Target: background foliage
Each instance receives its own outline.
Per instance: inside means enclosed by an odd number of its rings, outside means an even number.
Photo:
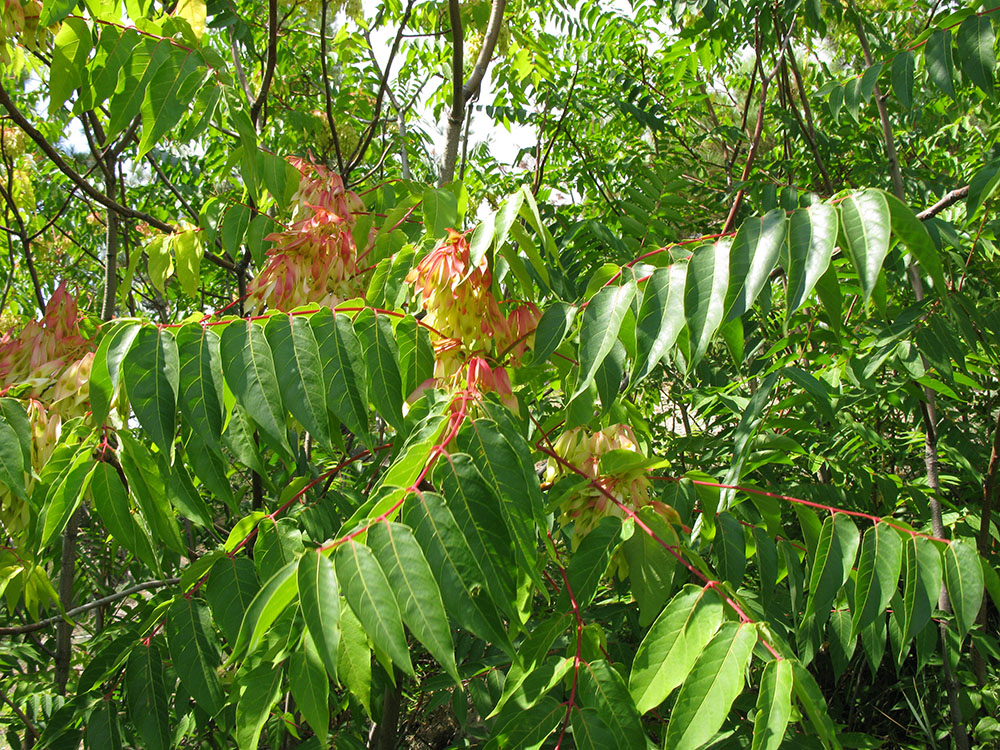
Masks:
[[[4,255],[0,263],[0,715],[10,747],[557,747],[566,748],[991,747],[1000,741],[997,532],[992,516],[1000,451],[998,344],[996,9],[988,3],[864,0],[580,2],[390,2],[190,0],[5,0],[0,36],[0,186]],[[511,164],[500,163],[477,131],[503,126],[530,137]]]

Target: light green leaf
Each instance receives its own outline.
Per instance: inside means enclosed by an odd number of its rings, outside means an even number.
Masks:
[[[169,330],[150,325],[142,328],[137,335],[134,343],[125,356],[122,369],[123,381],[134,413],[140,424],[165,455],[173,457],[180,367],[177,344]]]
[[[276,363],[280,363],[281,375],[277,380],[282,400],[292,414],[317,441],[319,445],[332,452],[332,448],[327,411],[327,390],[318,346],[309,322],[302,317],[277,314],[271,317],[265,328],[265,334]]]
[[[838,750],[841,746],[838,739],[835,727],[829,713],[829,709],[819,687],[811,673],[797,661],[793,661],[794,692],[797,700],[801,706],[811,725],[826,748],[834,748]]]
[[[274,449],[286,456],[292,456],[292,451],[288,443],[285,425],[285,414],[271,350],[261,328],[249,321],[235,321],[226,326],[221,338],[221,361],[225,380],[240,404],[259,429],[262,436]]]
[[[64,19],[74,10],[77,4],[77,0],[45,0],[39,19],[39,23],[41,27],[47,27],[58,23]]]
[[[812,627],[818,629],[822,627],[829,615],[830,607],[840,589],[847,580],[854,563],[859,541],[858,529],[848,516],[839,513],[826,519],[823,523],[811,565],[809,581],[809,598],[806,605],[802,627],[803,632]]]
[[[575,398],[585,391],[594,381],[594,376],[616,342],[622,322],[636,292],[635,282],[630,281],[623,285],[604,287],[591,299],[584,313],[581,329],[579,351],[580,370],[575,389],[571,397]]]
[[[164,681],[162,660],[155,645],[140,643],[133,648],[129,656],[125,674],[125,683],[128,711],[131,720],[143,742],[144,747],[150,750],[167,750],[171,747],[169,724],[169,704]]]
[[[169,56],[157,69],[151,78],[140,108],[142,125],[142,131],[137,158],[144,156],[162,136],[169,132],[177,124],[204,81],[206,73],[200,54],[194,51],[172,46]]]
[[[245,653],[252,654],[271,625],[295,597],[297,592],[297,581],[296,577],[297,563],[292,560],[270,578],[257,593],[245,611],[233,649],[227,664],[231,664]]]
[[[368,542],[388,580],[405,623],[411,632],[454,680],[461,685],[455,660],[453,640],[439,589],[431,570],[412,531],[405,525],[383,521],[368,529]]]
[[[297,569],[299,600],[306,626],[317,653],[332,679],[336,680],[341,633],[340,628],[340,592],[333,563],[318,550],[308,550],[299,560]]]
[[[688,584],[671,601],[652,625],[637,650],[629,680],[629,690],[640,713],[645,713],[662,703],[673,689],[684,682],[700,653],[722,623],[723,615],[721,600],[713,588],[704,588]]]
[[[732,244],[729,260],[729,282],[724,305],[726,322],[740,317],[750,308],[763,287],[768,283],[769,277],[777,262],[780,249],[785,241],[787,223],[784,210],[776,209],[759,218],[753,217],[746,220],[740,227]]]
[[[854,591],[852,633],[854,637],[884,612],[897,589],[899,579],[902,554],[902,542],[897,532],[885,523],[878,523],[866,532],[863,539],[857,567],[857,579]]]
[[[111,404],[115,397],[118,386],[122,361],[132,346],[141,328],[141,324],[133,320],[118,322],[101,337],[92,365],[89,383],[89,391],[92,415],[96,424],[101,425],[107,420]]]
[[[702,359],[714,334],[723,320],[725,300],[729,282],[729,254],[731,242],[727,237],[713,244],[700,246],[694,250],[689,262],[685,285],[684,310],[689,332],[690,357],[686,367],[690,370]]]
[[[127,69],[123,71],[123,80],[119,81],[116,91],[108,106],[111,116],[106,130],[108,139],[113,138],[128,126],[140,111],[144,97],[156,72],[171,57],[173,46],[170,39],[144,40],[134,49],[128,61]]]
[[[342,637],[339,644],[338,674],[342,683],[359,701],[370,716],[371,652],[363,625],[350,607],[342,607],[341,625]]]
[[[145,249],[148,260],[147,268],[152,284],[159,292],[164,293],[166,280],[173,274],[174,267],[171,253],[172,235],[157,235],[149,243]]]
[[[42,511],[43,519],[41,541],[43,547],[57,534],[62,532],[71,517],[79,505],[89,485],[95,466],[89,448],[83,447],[74,457],[71,464],[61,473],[56,481],[48,490]]]
[[[369,548],[350,540],[336,549],[335,560],[337,575],[348,602],[360,620],[376,648],[384,652],[393,663],[409,675],[414,674],[398,605],[386,575],[375,556]]]
[[[726,718],[734,700],[743,690],[745,669],[757,640],[756,626],[751,623],[726,623],[701,653],[681,687],[667,726],[665,745],[673,750],[684,750],[702,747],[718,732]]]
[[[281,695],[281,686],[284,670],[276,667],[267,661],[242,675],[240,681],[244,687],[239,697],[236,708],[236,729],[235,734],[236,744],[239,750],[257,750],[261,732],[273,706]]]
[[[17,497],[27,501],[25,478],[26,469],[30,469],[30,461],[26,464],[21,443],[15,428],[4,419],[0,418],[0,483],[4,484]]]
[[[979,612],[984,592],[984,584],[980,559],[973,545],[961,539],[955,539],[948,544],[944,551],[944,580],[955,618],[955,622],[960,638],[964,638],[975,622]]]
[[[197,599],[182,596],[175,599],[167,613],[166,631],[172,662],[181,683],[203,710],[213,717],[221,708],[225,702],[217,670],[221,662],[217,640],[211,625],[208,608]]]
[[[578,679],[579,700],[583,707],[596,709],[616,741],[615,746],[621,748],[640,748],[646,745],[646,736],[641,724],[640,715],[620,674],[603,659],[580,665]]]
[[[801,307],[829,266],[838,235],[838,216],[835,208],[825,203],[817,203],[805,208],[795,209],[790,218],[787,238],[789,254],[787,318]]]
[[[62,23],[54,38],[49,81],[49,105],[48,112],[50,116],[54,115],[77,89],[81,87],[87,59],[93,48],[93,39],[88,24],[81,18],[67,18]]]
[[[791,698],[793,687],[793,665],[788,659],[774,659],[766,665],[762,674],[755,714],[752,750],[778,750],[782,743],[791,714]]]
[[[556,350],[566,337],[571,328],[576,308],[568,303],[557,301],[546,308],[542,314],[535,332],[534,349],[532,362],[539,365],[547,361]]]
[[[895,196],[889,193],[884,193],[890,209],[892,232],[903,242],[920,265],[933,281],[935,293],[946,294],[947,286],[940,254],[924,223],[920,221],[912,210]]]
[[[557,728],[561,719],[565,716],[565,707],[551,696],[545,696],[537,703],[528,709],[521,711],[513,711],[506,717],[507,721],[494,727],[492,737],[486,745],[484,750],[497,750],[501,748],[516,748],[520,750],[536,750],[542,747],[545,741]]]
[[[200,285],[200,267],[204,252],[200,233],[196,228],[192,228],[175,235],[171,244],[174,252],[177,276],[183,290],[189,297],[195,297],[198,293]]]
[[[567,572],[569,584],[577,604],[581,608],[588,607],[597,592],[601,580],[604,576],[613,555],[621,543],[621,520],[615,516],[606,516],[584,537],[570,559]]]
[[[839,206],[842,225],[846,239],[846,251],[858,275],[865,301],[869,299],[874,289],[885,258],[888,251],[891,221],[889,207],[883,192],[875,190],[865,190],[848,195]]]
[[[636,329],[636,355],[631,380],[631,387],[648,376],[674,344],[685,323],[684,308],[684,292],[688,268],[687,263],[677,262],[666,268],[657,269],[647,281],[637,318]]]

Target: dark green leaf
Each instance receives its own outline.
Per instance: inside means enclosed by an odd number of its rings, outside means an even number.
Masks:
[[[800,308],[828,268],[837,239],[838,223],[836,208],[824,203],[816,203],[804,209],[796,209],[789,218],[788,241],[789,258],[787,318]]]
[[[303,316],[272,315],[265,328],[265,333],[276,363],[280,363],[281,373],[278,384],[283,402],[291,413],[316,440],[320,446],[332,451],[331,438],[327,413],[327,390],[318,346],[309,322]]]
[[[590,301],[584,313],[581,327],[579,353],[580,371],[571,399],[581,394],[593,383],[596,372],[616,342],[622,322],[636,292],[636,285],[631,281],[621,286],[610,286],[602,288]]]
[[[182,685],[207,713],[214,716],[223,706],[224,698],[220,681],[217,672],[220,663],[218,642],[212,629],[208,609],[203,603],[196,599],[182,596],[175,599],[168,611],[166,629],[171,659]]]
[[[119,382],[121,363],[141,329],[141,325],[134,321],[125,321],[115,325],[106,335],[101,338],[92,363],[89,385],[92,415],[96,424],[103,424],[107,419],[111,404],[115,397]]]
[[[666,268],[657,269],[647,281],[636,324],[636,353],[632,376],[632,386],[649,375],[673,345],[685,323],[684,310],[684,293],[687,271],[687,263],[675,263]]]
[[[115,540],[153,570],[159,570],[159,563],[145,530],[134,520],[126,489],[118,473],[110,464],[98,461],[93,473],[90,487],[96,511]]]
[[[297,572],[299,599],[307,629],[318,654],[332,679],[336,680],[340,638],[340,592],[333,563],[320,550],[308,550],[299,560]]]
[[[904,642],[908,642],[915,635],[929,622],[937,603],[943,580],[941,554],[932,542],[922,537],[912,536],[904,546],[903,574],[904,582],[902,627]]]
[[[689,370],[702,359],[714,334],[723,320],[729,280],[729,256],[731,241],[726,237],[711,245],[704,245],[695,249],[689,262],[685,285],[684,310],[689,331],[690,355],[687,365]]]
[[[320,740],[324,741],[328,732],[330,720],[329,695],[330,679],[308,633],[304,639],[303,648],[292,653],[289,660],[289,680],[292,696],[298,709]]]
[[[557,301],[546,308],[539,321],[535,334],[533,360],[533,364],[541,364],[548,360],[566,337],[572,326],[572,322],[576,312],[576,308],[568,303]]]
[[[212,329],[191,323],[178,330],[177,339],[180,363],[179,390],[179,404],[181,412],[200,442],[210,450],[221,455],[220,442],[223,425],[223,378],[221,369],[219,337]]]
[[[955,92],[953,78],[952,37],[951,31],[946,29],[937,29],[928,37],[925,47],[925,61],[929,78],[942,92],[955,99]]]
[[[903,50],[894,57],[891,70],[892,89],[897,98],[904,109],[910,109],[912,102],[912,98],[914,78],[914,57],[911,50]]]
[[[569,586],[573,593],[577,606],[582,608],[588,606],[594,598],[601,580],[604,576],[613,555],[621,543],[621,520],[614,516],[607,516],[600,519],[599,523],[583,537],[569,562],[568,571]]]
[[[948,544],[944,551],[944,580],[955,618],[955,623],[961,638],[971,629],[979,612],[984,592],[982,569],[979,556],[972,544],[961,539],[955,539]]]
[[[615,746],[621,748],[639,748],[645,745],[646,737],[641,724],[640,714],[636,707],[621,675],[603,659],[582,664],[579,669],[578,682],[579,697],[581,706],[597,710],[616,741]]]
[[[958,62],[963,74],[990,97],[994,94],[993,72],[996,64],[995,35],[990,18],[984,15],[972,14],[965,19],[959,28],[956,39],[958,51]]]
[[[747,219],[740,227],[733,241],[729,258],[729,279],[724,306],[726,321],[741,317],[753,304],[761,290],[768,283],[770,274],[777,262],[780,249],[785,241],[787,223],[784,210],[776,209],[760,217]]]
[[[245,686],[237,702],[235,721],[236,728],[235,737],[237,747],[255,750],[258,746],[260,735],[273,707],[281,694],[281,686],[284,670],[268,662],[264,662],[252,670],[241,675],[240,682]]]
[[[371,441],[368,435],[367,377],[361,345],[350,319],[345,315],[332,313],[329,309],[323,309],[311,318],[311,322],[318,344],[328,391],[327,399],[328,407],[347,428],[365,442]]]
[[[244,614],[229,662],[235,661],[246,650],[247,654],[252,654],[261,641],[271,625],[293,600],[297,594],[296,563],[292,560],[271,577],[256,594]]]
[[[167,330],[152,326],[145,326],[139,332],[133,345],[125,355],[122,375],[133,411],[141,425],[164,454],[172,457],[176,418],[180,368],[177,345],[172,334]]]
[[[169,705],[164,681],[162,661],[156,646],[141,643],[134,647],[129,657],[125,675],[125,684],[129,716],[143,742],[144,747],[154,750],[166,750],[170,749]]]
[[[885,523],[878,523],[866,532],[863,539],[857,567],[857,579],[854,591],[852,635],[857,635],[885,610],[897,589],[900,572],[902,549],[902,543],[897,532]]]
[[[399,432],[403,431],[402,414],[402,381],[399,365],[399,354],[389,316],[374,313],[371,309],[366,308],[358,316],[355,322],[355,326],[362,348],[367,371],[368,394],[378,413]]]
[[[865,301],[869,299],[874,289],[886,255],[888,251],[891,220],[888,203],[883,193],[875,190],[865,190],[847,196],[839,205],[842,225],[847,242],[845,248],[857,272]]]

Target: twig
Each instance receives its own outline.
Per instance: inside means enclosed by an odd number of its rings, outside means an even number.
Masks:
[[[33,723],[15,703],[10,699],[2,688],[0,688],[0,698],[4,703],[8,705],[36,740],[40,737],[40,733]]]
[[[264,74],[258,94],[251,107],[250,114],[252,123],[257,126],[260,114],[267,97],[276,66],[278,30],[279,26],[277,0],[268,0],[268,36],[267,57]]]
[[[969,191],[969,186],[967,185],[956,189],[946,194],[937,202],[930,207],[917,214],[917,218],[923,221],[927,220],[935,216],[939,213],[967,196]]]

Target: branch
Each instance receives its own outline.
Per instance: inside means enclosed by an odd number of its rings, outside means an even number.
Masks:
[[[276,65],[278,30],[278,13],[277,0],[268,0],[268,37],[267,60],[261,87],[256,99],[251,106],[250,114],[252,123],[257,126],[260,113],[269,91]]]
[[[332,103],[332,95],[329,78],[327,59],[327,21],[329,5],[329,0],[322,0],[321,11],[320,46],[320,58],[322,74],[326,116],[331,133],[338,167],[338,173],[343,177],[344,169],[344,164],[339,137],[333,114]],[[371,48],[369,36],[366,29],[365,36],[372,59],[375,59],[374,52]]]
[[[7,695],[1,688],[0,691],[0,699],[9,706],[35,739],[37,740],[40,736],[39,731],[33,723],[24,713]]]
[[[58,623],[82,613],[119,600],[139,592],[176,584],[180,581],[180,578],[169,578],[141,583],[118,592],[68,610],[64,616],[58,615],[37,622],[19,626],[0,628],[0,636],[24,634],[44,629],[49,626]]]
[[[465,107],[464,88],[462,84],[464,63],[464,34],[461,18],[459,0],[449,0],[448,4],[452,35],[452,72],[453,92],[451,108],[448,119],[444,161],[438,185],[443,185],[453,180]]]
[[[956,189],[946,194],[935,204],[916,215],[918,219],[925,221],[935,216],[939,213],[967,196],[969,191],[969,186],[968,185]]]
[[[473,70],[462,89],[465,103],[478,95],[481,84],[490,63],[502,26],[507,0],[494,0],[491,9],[491,13],[488,23],[485,38]],[[461,76],[461,71],[459,71],[459,79]]]

